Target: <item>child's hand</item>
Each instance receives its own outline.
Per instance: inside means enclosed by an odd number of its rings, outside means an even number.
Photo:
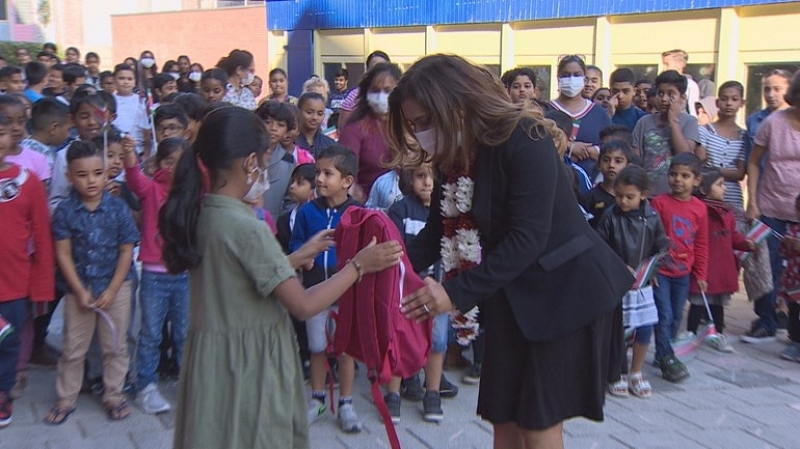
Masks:
[[[109,194],[116,196],[120,196],[121,190],[121,188],[120,183],[113,180],[108,180],[106,181],[106,185],[105,187]]]
[[[618,94],[612,96],[609,101],[608,104],[608,112],[610,116],[611,116],[615,115],[616,109],[618,106],[620,93],[616,93]]]
[[[571,145],[571,151],[570,155],[572,160],[576,162],[588,159],[590,156],[589,149],[591,145],[586,143],[580,142],[573,142]]]
[[[122,148],[125,153],[133,152],[135,148],[135,141],[131,136],[127,135],[126,136],[122,138],[121,143]]]
[[[396,241],[392,241],[376,244],[376,239],[374,236],[371,243],[365,248],[360,251],[354,258],[363,269],[364,274],[375,273],[396,265],[401,262],[403,254],[402,246]]]
[[[675,123],[679,123],[679,117],[682,112],[683,108],[683,103],[680,97],[670,96],[670,106],[667,113],[669,121]]]
[[[101,309],[105,309],[110,306],[114,299],[116,293],[107,289],[100,294],[96,300],[93,306]]]
[[[748,251],[750,252],[754,252],[757,251],[757,246],[753,240],[749,239],[747,239],[746,243]]]
[[[697,280],[698,286],[701,291],[702,292],[706,292],[708,287],[708,285],[707,281],[703,280]]]
[[[92,304],[94,299],[91,291],[89,288],[85,288],[81,291],[76,293],[75,295],[78,302],[81,307],[88,310],[92,308]]]

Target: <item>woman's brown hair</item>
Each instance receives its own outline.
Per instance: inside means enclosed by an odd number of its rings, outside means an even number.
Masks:
[[[402,165],[417,166],[430,159],[438,173],[444,174],[466,170],[474,159],[476,148],[490,148],[503,145],[523,120],[528,134],[532,139],[553,138],[557,148],[561,149],[567,145],[562,132],[558,132],[554,122],[544,118],[541,111],[522,105],[513,104],[499,78],[485,68],[454,55],[436,54],[419,59],[402,77],[389,97],[390,120],[388,142],[392,152],[392,160],[386,165],[395,166]],[[406,99],[414,99],[429,113],[431,127],[438,130],[441,147],[435,155],[428,154],[413,137],[414,130],[402,113],[401,102]]]

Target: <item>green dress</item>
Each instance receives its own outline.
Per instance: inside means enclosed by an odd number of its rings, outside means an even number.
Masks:
[[[241,201],[218,195],[206,195],[197,225],[197,243],[201,257],[200,266],[190,271],[190,321],[183,355],[182,372],[179,385],[174,445],[176,449],[206,449],[309,448],[308,429],[299,356],[289,313],[271,293],[282,282],[296,275],[265,222],[257,219],[252,209]]]

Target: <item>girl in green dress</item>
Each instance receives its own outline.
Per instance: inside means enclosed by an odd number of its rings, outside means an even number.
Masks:
[[[262,156],[269,143],[263,122],[252,112],[240,108],[226,107],[211,111],[203,121],[192,151],[184,154],[177,167],[172,191],[161,212],[159,225],[164,241],[164,261],[172,272],[190,271],[190,318],[179,385],[174,448],[208,449],[307,448],[309,444],[302,375],[290,314],[303,320],[328,307],[364,274],[379,271],[399,263],[403,250],[398,242],[371,245],[360,252],[337,275],[306,291],[295,277],[295,268],[312,262],[318,251],[329,246],[330,234],[320,235],[287,259],[269,230],[244,201],[256,199],[269,187]]]

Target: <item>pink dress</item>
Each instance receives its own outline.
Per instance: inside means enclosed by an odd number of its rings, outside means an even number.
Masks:
[[[761,213],[765,216],[786,221],[797,221],[797,214],[795,208],[795,200],[800,192],[800,131],[793,129],[791,125],[788,110],[773,112],[761,125],[753,142],[765,149],[766,162],[764,170],[759,181],[757,203]]]

